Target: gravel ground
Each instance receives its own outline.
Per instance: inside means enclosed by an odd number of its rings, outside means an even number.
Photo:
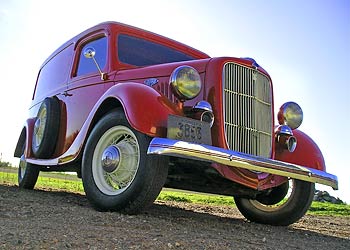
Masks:
[[[225,206],[208,206],[177,202],[157,202],[150,208],[142,214],[130,216],[113,212],[97,212],[89,204],[84,195],[72,193],[44,190],[21,190],[14,186],[0,185],[0,249],[285,249],[350,249],[350,217],[312,216],[308,215],[298,222],[288,227],[276,227],[247,222],[241,215],[237,209]]]

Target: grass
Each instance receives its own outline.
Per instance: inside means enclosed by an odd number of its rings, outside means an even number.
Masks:
[[[233,198],[228,196],[223,196],[206,194],[189,192],[185,191],[176,191],[165,189],[163,189],[157,199],[159,200],[168,201],[172,201],[185,202],[198,204],[211,205],[223,205],[234,206]]]
[[[232,197],[197,193],[177,190],[167,189],[163,189],[156,200],[163,201],[173,201],[207,205],[228,206],[235,206],[234,202]],[[41,172],[35,187],[40,189],[59,190],[77,193],[84,193],[83,186],[81,180],[71,175],[64,174],[46,173]],[[344,204],[337,204],[318,202],[313,202],[307,214],[317,215],[340,216],[350,216],[350,205]],[[15,185],[17,184],[17,174],[9,172],[0,172],[0,184]]]
[[[78,193],[83,193],[84,191],[83,186],[81,180],[72,176],[60,173],[56,174],[50,173],[40,173],[38,180],[35,186],[37,188],[42,189],[59,190]],[[14,185],[18,184],[17,178],[18,178],[17,174],[13,173],[6,172],[0,172],[0,184]]]
[[[335,215],[340,216],[346,216],[350,217],[350,205],[344,204],[334,204],[326,202],[318,202],[314,201],[308,211],[309,214],[318,215],[326,215],[331,216]]]

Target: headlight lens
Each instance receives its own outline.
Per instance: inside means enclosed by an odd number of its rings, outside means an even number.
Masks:
[[[197,70],[192,67],[188,66],[180,66],[173,71],[170,77],[170,83],[174,92],[175,95],[181,100],[189,100],[194,98],[200,93],[201,89],[201,83],[200,76]]]
[[[281,106],[279,111],[278,114],[278,120],[280,125],[286,125],[290,127],[291,129],[295,129],[299,127],[301,125],[303,118],[303,112],[301,108],[297,103],[293,102],[286,102]]]

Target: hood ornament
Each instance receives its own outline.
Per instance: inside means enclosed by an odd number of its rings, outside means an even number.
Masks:
[[[255,60],[255,59],[248,57],[244,57],[242,58],[248,60],[252,62],[252,66],[256,69],[260,67],[260,66]]]

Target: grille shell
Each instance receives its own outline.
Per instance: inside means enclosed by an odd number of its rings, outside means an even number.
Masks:
[[[161,93],[165,96],[171,101],[174,103],[176,102],[176,98],[172,91],[171,86],[169,83],[169,82],[162,81],[154,87],[157,91]]]
[[[267,76],[255,69],[246,67],[235,63],[226,63],[223,68],[223,99],[224,125],[227,144],[230,149],[240,152],[263,157],[270,157],[272,148],[272,97],[271,82]]]

